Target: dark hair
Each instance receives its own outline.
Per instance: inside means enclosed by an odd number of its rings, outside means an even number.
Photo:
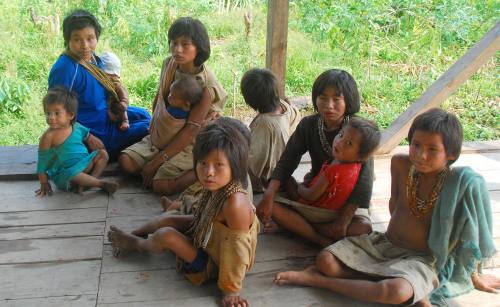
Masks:
[[[312,89],[312,102],[315,110],[317,111],[316,99],[320,95],[329,87],[333,87],[335,90],[337,95],[343,95],[346,107],[345,114],[343,115],[352,115],[356,113],[360,110],[360,97],[355,80],[348,72],[338,69],[330,69],[320,74],[314,82]]]
[[[190,38],[197,49],[197,54],[194,60],[195,66],[199,66],[203,64],[210,56],[210,43],[208,33],[204,25],[197,19],[190,17],[181,17],[174,21],[170,27],[168,31],[168,42],[170,46],[171,41],[183,36]]]
[[[363,160],[367,159],[376,149],[380,142],[381,137],[381,133],[378,126],[376,122],[361,117],[355,116],[350,118],[349,122],[344,126],[345,128],[350,127],[358,131],[361,137],[361,141],[359,149],[358,156]]]
[[[203,160],[212,150],[220,150],[224,152],[229,160],[233,182],[234,181],[240,182],[244,189],[248,184],[247,179],[248,163],[249,147],[249,143],[245,136],[240,132],[239,128],[229,124],[219,119],[207,125],[201,130],[197,136],[193,150],[193,163],[196,167],[198,161]]]
[[[251,145],[251,133],[248,127],[243,123],[239,120],[234,118],[228,117],[220,117],[215,121],[219,124],[224,127],[233,128],[237,129],[247,141],[249,148]]]
[[[198,104],[201,100],[203,92],[203,89],[194,76],[188,76],[186,75],[177,80],[174,81],[171,86],[171,90],[178,90],[182,99],[189,102],[191,108]]]
[[[44,111],[46,112],[47,106],[55,104],[62,104],[67,112],[75,115],[71,122],[72,125],[76,119],[77,112],[78,106],[78,97],[75,93],[70,91],[62,86],[55,86],[57,87],[50,88],[47,93],[42,100],[43,102]]]
[[[267,69],[253,68],[246,72],[241,79],[240,88],[245,101],[251,108],[261,113],[266,113],[275,111],[279,106],[280,97],[278,89],[277,80],[273,73]]]
[[[65,17],[63,21],[63,29],[64,45],[67,47],[73,31],[83,29],[89,27],[93,28],[95,31],[96,39],[98,40],[101,33],[102,29],[96,17],[86,10],[79,9],[75,10]]]
[[[438,108],[432,108],[427,111],[417,116],[413,122],[408,133],[408,142],[411,143],[414,134],[416,130],[440,134],[442,139],[445,150],[447,155],[456,157],[448,162],[448,166],[456,161],[460,156],[463,137],[463,130],[458,118],[454,115]]]

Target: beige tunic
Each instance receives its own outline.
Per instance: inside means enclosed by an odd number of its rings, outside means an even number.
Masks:
[[[252,181],[254,191],[261,192],[265,186],[282,154],[288,141],[298,124],[301,117],[297,108],[282,100],[280,104],[285,111],[281,114],[258,114],[253,120],[250,125],[250,129],[252,134],[251,145],[249,156],[249,171]]]
[[[145,164],[151,160],[162,150],[168,146],[175,136],[186,125],[187,119],[174,119],[167,110],[164,97],[169,96],[163,90],[163,86],[161,86],[167,77],[167,64],[170,60],[170,56],[164,61],[160,77],[160,84],[149,130],[150,134],[137,143],[127,148],[122,152],[128,155],[142,168]],[[212,72],[203,64],[198,72],[194,76],[202,86],[207,88],[212,100],[212,107],[207,116],[207,120],[213,118],[213,112],[218,113],[222,115],[223,109],[228,96]],[[173,179],[178,177],[188,171],[193,169],[192,151],[195,140],[176,155],[172,157],[161,166],[155,175],[154,179]],[[177,69],[174,76],[174,80],[178,80],[187,74]]]

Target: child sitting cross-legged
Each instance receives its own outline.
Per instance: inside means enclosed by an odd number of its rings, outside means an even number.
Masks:
[[[386,233],[375,232],[343,239],[324,249],[316,258],[316,264],[300,272],[292,271],[278,273],[274,279],[277,284],[297,284],[324,288],[352,298],[368,302],[428,306],[432,304],[447,305],[444,299],[465,293],[474,288],[494,293],[500,286],[500,279],[492,275],[481,275],[481,264],[496,252],[492,236],[492,216],[490,202],[484,179],[468,167],[449,167],[459,158],[463,136],[461,126],[456,116],[439,109],[432,109],[416,117],[408,132],[409,154],[397,154],[391,160],[391,197],[389,201],[390,221]]]
[[[40,189],[36,191],[37,196],[52,195],[52,189],[48,179],[51,179],[62,191],[74,188],[80,195],[86,187],[99,187],[110,193],[114,193],[118,187],[117,183],[98,179],[107,164],[108,158],[107,152],[103,149],[94,149],[90,154],[86,146],[96,143],[90,140],[95,137],[90,134],[88,129],[75,121],[78,104],[77,96],[63,87],[57,86],[49,90],[43,100],[43,105],[47,123],[49,127],[40,139],[38,155],[37,171],[40,183]]]
[[[359,117],[351,117],[349,121],[341,130],[333,140],[332,149],[333,161],[324,163],[320,171],[307,185],[302,183],[298,185],[290,182],[284,186],[288,195],[288,199],[278,196],[274,197],[276,202],[284,204],[282,217],[275,220],[278,224],[324,247],[334,242],[334,238],[328,233],[331,226],[331,221],[335,219],[343,208],[357,182],[363,162],[367,160],[378,146],[381,135],[376,123]]]
[[[187,279],[197,285],[217,276],[218,285],[224,296],[222,302],[222,306],[248,306],[247,301],[240,296],[243,280],[247,271],[251,268],[254,262],[259,224],[254,208],[245,190],[247,183],[248,142],[238,128],[218,123],[219,119],[204,127],[197,136],[193,152],[196,175],[203,188],[202,196],[194,210],[194,215],[170,215],[166,213],[150,221],[130,234],[124,232],[113,226],[108,234],[115,256],[119,256],[126,251],[153,252],[159,253],[169,250],[175,253],[181,262],[180,269]]]

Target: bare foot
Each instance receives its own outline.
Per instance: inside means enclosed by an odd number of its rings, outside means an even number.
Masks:
[[[106,181],[102,181],[102,185],[101,188],[109,193],[110,195],[115,193],[118,188],[118,183],[114,182]]]
[[[125,131],[129,129],[130,125],[129,127],[129,122],[128,120],[124,120],[119,127],[119,128],[121,131]]]
[[[118,258],[119,258],[126,254],[127,252],[135,250],[139,250],[139,241],[141,239],[131,234],[129,234],[119,229],[115,225],[111,225],[107,235],[108,235],[108,239],[111,243],[113,250],[113,255]]]
[[[307,286],[311,285],[311,281],[316,277],[322,276],[317,267],[313,265],[301,271],[289,271],[281,272],[277,273],[273,282],[279,285],[294,284]]]
[[[222,306],[225,307],[245,307],[249,306],[249,304],[246,299],[243,299],[239,294],[237,295],[225,295],[222,300]]]

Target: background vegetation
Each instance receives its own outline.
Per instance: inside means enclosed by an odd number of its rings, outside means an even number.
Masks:
[[[96,52],[112,50],[122,59],[122,80],[129,90],[134,105],[149,107],[156,90],[162,59],[168,55],[167,28],[177,17],[189,15],[201,19],[208,28],[212,46],[212,55],[208,63],[229,94],[225,112],[229,115],[248,120],[253,114],[243,103],[239,90],[239,79],[248,68],[265,66],[265,50],[267,2],[253,0],[150,0],[146,1],[132,0],[0,0],[0,40],[3,44],[0,56],[0,145],[35,144],[45,127],[41,101],[46,89],[49,70],[63,49],[62,31],[58,30],[56,14],[60,16],[60,25],[66,13],[76,8],[84,8],[96,14],[104,29]],[[358,82],[362,95],[362,115],[376,120],[384,129],[499,20],[500,2],[492,0],[346,0],[339,1],[312,0],[290,0],[286,93],[288,97],[309,96],[314,78],[327,68],[338,67],[350,71]],[[459,115],[464,126],[466,140],[500,139],[500,114],[498,54],[453,95],[442,107]],[[250,11],[252,15],[251,34],[246,38],[243,14]],[[30,10],[40,17],[37,25],[32,20]]]

